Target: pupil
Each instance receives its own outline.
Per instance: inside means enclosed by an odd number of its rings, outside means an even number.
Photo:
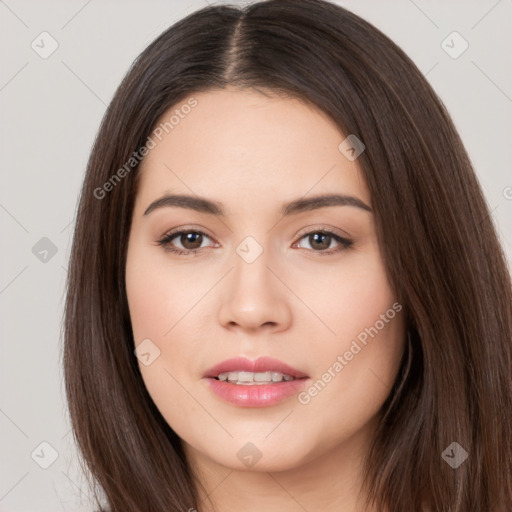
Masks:
[[[182,235],[182,239],[181,241],[184,247],[188,249],[192,249],[199,248],[201,245],[202,239],[202,235],[199,233],[188,233],[184,235]],[[190,243],[192,246],[188,245],[186,245]],[[184,240],[185,238],[185,242],[184,244]]]
[[[318,233],[311,235],[310,238],[312,237],[315,242],[315,244],[310,241],[310,243],[312,247],[316,244],[317,248],[326,249],[328,249],[330,245],[330,235]],[[320,244],[317,243],[320,241]]]

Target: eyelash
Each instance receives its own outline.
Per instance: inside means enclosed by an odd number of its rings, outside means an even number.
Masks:
[[[181,249],[171,246],[170,244],[173,239],[183,234],[188,234],[192,233],[202,235],[210,239],[212,239],[207,234],[200,230],[189,229],[173,231],[168,233],[161,239],[156,242],[165,249],[164,250],[178,255],[191,256],[198,256],[201,251],[206,248],[201,248],[186,250]],[[328,235],[329,236],[340,244],[340,246],[334,250],[330,249],[326,250],[316,251],[312,249],[306,249],[317,254],[324,256],[335,254],[350,248],[353,244],[352,240],[342,237],[331,231],[320,229],[305,233],[300,237],[299,241],[311,235],[316,234]]]

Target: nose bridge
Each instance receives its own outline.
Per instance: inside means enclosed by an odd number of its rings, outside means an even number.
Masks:
[[[237,294],[249,298],[254,293],[267,295],[272,293],[272,285],[269,281],[269,274],[271,274],[267,266],[271,266],[271,255],[267,244],[263,245],[265,241],[259,242],[254,236],[250,235],[242,240],[235,249],[234,262],[234,270],[232,278],[232,284]]]
[[[252,236],[247,236],[238,245],[233,256],[233,269],[227,283],[227,287],[223,295],[219,313],[221,323],[225,325],[235,323],[242,327],[255,328],[263,324],[287,325],[291,318],[286,290],[269,269],[273,267],[271,251]]]
[[[260,241],[259,241],[252,235],[248,235],[239,243],[235,250],[238,257],[241,261],[236,261],[237,268],[244,268],[244,263],[250,269],[259,259],[260,264],[255,267],[259,269],[262,261],[266,262],[268,259],[268,244],[266,240],[262,240],[261,234],[258,237]],[[263,244],[266,244],[265,249]]]

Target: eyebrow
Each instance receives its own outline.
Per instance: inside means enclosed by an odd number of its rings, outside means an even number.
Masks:
[[[372,210],[366,203],[354,196],[334,194],[320,195],[307,198],[301,198],[282,205],[280,212],[282,216],[288,216],[325,207],[340,206],[350,206],[359,208],[366,211],[371,212]],[[177,195],[166,195],[154,201],[148,206],[143,215],[147,215],[153,211],[165,207],[179,207],[217,216],[226,216],[222,203],[197,196],[179,194]]]

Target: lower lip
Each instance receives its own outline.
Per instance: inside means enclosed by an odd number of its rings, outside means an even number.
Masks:
[[[270,384],[252,385],[242,385],[234,384],[212,378],[206,378],[210,388],[214,393],[231,404],[242,407],[263,407],[272,406],[296,394],[304,387],[308,379],[304,378]]]

